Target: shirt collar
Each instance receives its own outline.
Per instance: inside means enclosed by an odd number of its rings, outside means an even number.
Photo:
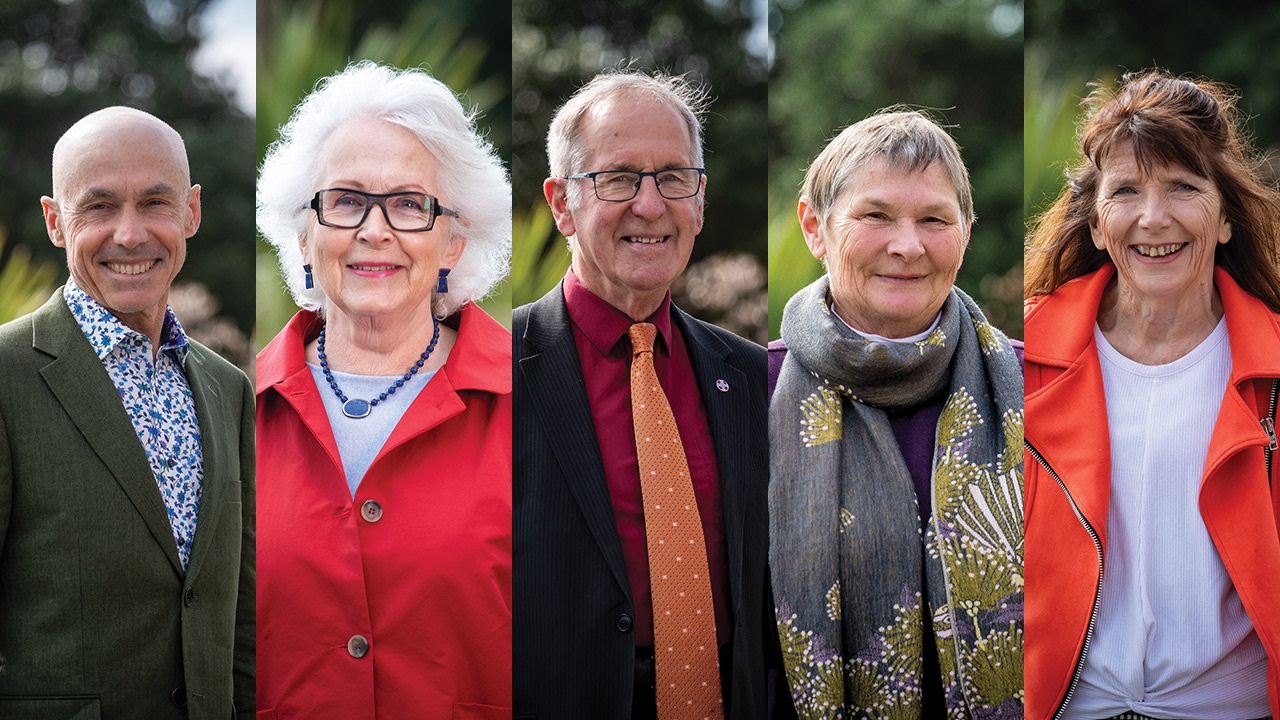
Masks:
[[[563,287],[566,307],[571,320],[601,355],[608,355],[635,322],[623,312],[612,306],[585,286],[570,267],[566,275]],[[654,324],[665,348],[671,348],[671,297],[669,289],[658,307],[645,321]]]
[[[73,279],[68,279],[63,291],[64,299],[77,323],[100,360],[104,360],[122,343],[134,343],[138,341],[149,345],[150,341],[146,335],[128,327],[101,304],[76,285]],[[180,363],[185,361],[189,345],[184,330],[170,307],[166,306],[165,318],[162,329],[160,351],[172,350]]]

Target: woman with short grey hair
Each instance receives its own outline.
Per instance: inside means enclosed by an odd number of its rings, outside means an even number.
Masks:
[[[1022,385],[1018,355],[1008,339],[988,323],[975,302],[954,285],[974,219],[968,176],[955,142],[941,127],[920,112],[891,108],[848,127],[823,150],[806,174],[797,212],[806,242],[827,273],[787,302],[779,341],[770,345],[771,406],[770,561],[778,625],[792,699],[800,718],[888,716],[1022,718]]]

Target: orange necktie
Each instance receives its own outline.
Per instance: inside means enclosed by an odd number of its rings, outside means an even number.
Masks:
[[[719,659],[713,602],[703,530],[686,457],[675,420],[654,368],[653,345],[658,329],[651,323],[634,323],[629,330],[633,354],[630,373],[633,416],[645,519],[654,621],[657,708],[659,720],[720,720],[723,716],[719,679]]]

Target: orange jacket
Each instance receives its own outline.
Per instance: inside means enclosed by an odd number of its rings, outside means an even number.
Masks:
[[[1089,642],[1106,556],[1106,535],[1110,482],[1110,450],[1103,382],[1093,329],[1102,295],[1115,270],[1109,265],[1027,303],[1025,321],[1026,522],[1025,545],[1025,718],[1039,720],[1055,717],[1071,692]],[[1259,419],[1266,417],[1274,378],[1280,378],[1280,318],[1241,288],[1220,268],[1214,276],[1226,316],[1233,370],[1212,435],[1199,496],[1200,513],[1268,656],[1268,688],[1272,714],[1280,718],[1280,529],[1280,452],[1276,452],[1270,485],[1266,476],[1264,450],[1270,441]]]

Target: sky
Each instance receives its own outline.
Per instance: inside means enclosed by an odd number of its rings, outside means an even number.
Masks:
[[[255,115],[255,0],[213,0],[206,9],[201,25],[205,36],[193,60],[195,70],[207,76],[224,79],[233,90],[237,105],[251,117]]]

